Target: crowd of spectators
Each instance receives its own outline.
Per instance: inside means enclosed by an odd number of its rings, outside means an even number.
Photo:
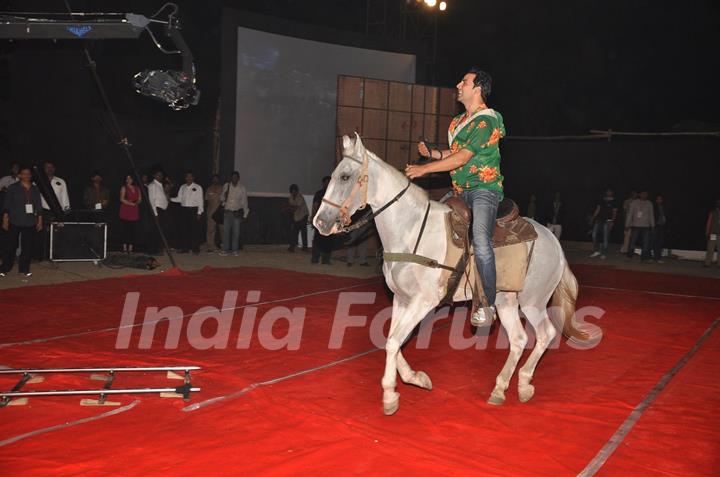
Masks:
[[[158,256],[166,245],[177,253],[199,254],[201,250],[222,255],[238,255],[243,249],[246,221],[250,212],[247,193],[236,170],[226,181],[215,173],[206,187],[197,184],[192,171],[185,171],[182,183],[177,184],[158,167],[138,177],[129,172],[115,190],[107,186],[100,171],[92,171],[82,194],[82,204],[76,208],[72,207],[66,181],[56,175],[56,165],[47,160],[42,167],[47,186],[54,194],[51,206],[37,183],[37,171],[12,162],[6,175],[0,178],[0,204],[2,212],[2,225],[0,229],[0,276],[5,276],[18,261],[18,272],[29,276],[31,259],[43,259],[48,257],[48,225],[57,218],[56,212],[69,215],[78,210],[91,214],[95,222],[113,222],[118,227],[114,232],[120,252],[130,254],[139,252]],[[638,249],[641,262],[664,263],[667,220],[664,196],[656,195],[650,201],[648,191],[632,192],[620,204],[612,189],[606,189],[588,212],[588,233],[594,246],[590,258],[606,259],[614,229],[622,228],[620,252],[631,260]],[[324,177],[312,200],[306,200],[297,184],[290,185],[287,203],[280,209],[287,222],[288,252],[310,252],[310,263],[330,264],[333,248],[345,248],[345,264],[368,266],[368,237],[373,233],[366,230],[339,238],[323,236],[311,227],[310,220],[319,208],[331,178]],[[568,217],[563,197],[556,191],[550,201],[543,202],[534,194],[530,195],[524,215],[542,223],[560,240]],[[705,229],[707,244],[703,266],[710,266],[720,246],[720,199],[708,214]],[[159,233],[156,220],[164,233]],[[110,220],[110,213],[118,215]]]

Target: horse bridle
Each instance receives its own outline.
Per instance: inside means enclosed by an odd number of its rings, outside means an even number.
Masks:
[[[341,204],[337,204],[323,197],[322,202],[339,209],[343,227],[348,227],[351,223],[351,218],[349,212],[349,205],[357,193],[362,191],[362,202],[358,209],[359,210],[363,210],[367,204],[368,173],[369,157],[366,150],[363,157],[363,162],[349,156],[346,157],[361,164],[361,172],[349,195]]]
[[[362,192],[362,201],[357,210],[363,210],[367,204],[369,154],[365,150],[362,161],[349,156],[344,157],[361,164],[361,172],[353,188],[347,198],[340,204],[335,203],[323,197],[322,202],[339,209],[343,227],[340,231],[346,233],[355,230],[367,224],[394,203],[401,198],[404,193],[408,190],[411,184],[409,180],[407,186],[402,190],[392,199],[378,210],[371,214],[366,216],[353,225],[349,210],[349,206],[356,194]]]

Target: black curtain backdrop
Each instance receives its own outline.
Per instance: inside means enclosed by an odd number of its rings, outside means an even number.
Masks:
[[[609,141],[531,141],[505,140],[501,143],[502,161],[501,169],[505,177],[506,195],[516,200],[525,215],[529,195],[535,193],[540,214],[553,199],[554,192],[560,192],[566,208],[563,226],[563,239],[588,241],[586,215],[593,210],[607,188],[613,189],[619,206],[632,190],[647,190],[652,201],[656,195],[663,195],[668,219],[666,243],[668,247],[680,249],[705,249],[704,231],[707,214],[716,198],[720,197],[720,138],[659,138],[654,139],[615,139]],[[614,229],[613,238],[616,242],[621,240],[622,224]]]

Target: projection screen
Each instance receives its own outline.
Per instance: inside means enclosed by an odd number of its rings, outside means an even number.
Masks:
[[[335,162],[337,75],[353,75],[413,83],[415,79],[416,60],[414,55],[379,51],[300,39],[239,27],[237,38],[236,126],[234,163],[241,176],[241,181],[252,195],[286,195],[290,184],[297,183],[304,194],[310,194],[319,188],[322,177],[330,174]]]

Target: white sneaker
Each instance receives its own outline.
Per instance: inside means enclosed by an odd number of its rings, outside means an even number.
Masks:
[[[229,252],[222,250],[224,251],[220,251],[219,254],[221,256],[225,256],[229,255]]]
[[[493,321],[495,313],[495,309],[492,307],[487,308],[480,307],[471,317],[471,325],[478,327],[484,327],[490,325]]]
[[[589,254],[589,258],[593,258],[597,257],[601,255],[601,253],[597,251],[593,252],[590,256]]]
[[[657,260],[656,262],[659,264],[661,264],[666,263],[662,260]]]
[[[238,251],[234,251],[233,254],[233,256],[239,256],[239,252]]]

